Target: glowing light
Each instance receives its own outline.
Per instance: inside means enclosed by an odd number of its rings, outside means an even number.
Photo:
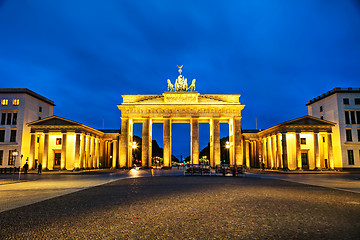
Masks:
[[[231,146],[230,142],[228,140],[225,145],[225,146],[228,150]]]

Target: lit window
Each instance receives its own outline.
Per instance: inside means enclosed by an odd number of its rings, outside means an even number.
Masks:
[[[62,139],[60,138],[56,138],[56,145],[61,145]]]
[[[344,98],[343,101],[344,106],[345,105],[349,105],[349,98]]]
[[[2,99],[1,101],[1,105],[6,106],[8,105],[8,99]]]
[[[13,152],[16,152],[16,150],[9,150],[8,161],[8,165],[15,165],[15,155],[14,157]]]
[[[306,138],[300,138],[300,143],[302,144],[306,144]]]
[[[19,99],[13,99],[13,105],[15,106],[19,105]]]

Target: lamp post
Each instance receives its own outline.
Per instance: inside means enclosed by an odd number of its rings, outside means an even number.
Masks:
[[[14,167],[13,176],[12,180],[14,181],[14,177],[16,166],[16,158],[18,155],[18,153],[16,149],[12,152],[12,155],[14,163]],[[21,169],[21,163],[20,161],[19,172]],[[19,175],[19,180],[20,178],[20,173]]]
[[[132,163],[134,163],[134,160],[136,156],[135,153],[135,151],[137,148],[138,147],[136,141],[133,141],[132,143],[133,155],[132,153],[133,157],[132,155],[133,160],[132,158]]]
[[[225,148],[226,146],[227,152],[227,159],[230,165],[229,153],[229,150],[231,145],[229,141],[226,141]]]

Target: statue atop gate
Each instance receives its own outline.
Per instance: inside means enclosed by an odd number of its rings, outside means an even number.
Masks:
[[[177,66],[178,68],[179,75],[176,80],[174,86],[171,82],[170,79],[167,80],[168,84],[168,92],[170,89],[171,93],[172,91],[179,92],[187,92],[191,91],[191,92],[195,90],[195,79],[193,79],[192,83],[188,89],[187,77],[186,79],[182,74],[181,76],[183,64],[182,66]]]

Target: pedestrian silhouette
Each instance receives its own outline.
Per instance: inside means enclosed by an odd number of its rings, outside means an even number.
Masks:
[[[27,173],[29,166],[27,162],[26,162],[23,167],[24,171],[24,174],[28,174]]]
[[[38,174],[41,174],[42,172],[42,165],[40,162],[38,165]]]

